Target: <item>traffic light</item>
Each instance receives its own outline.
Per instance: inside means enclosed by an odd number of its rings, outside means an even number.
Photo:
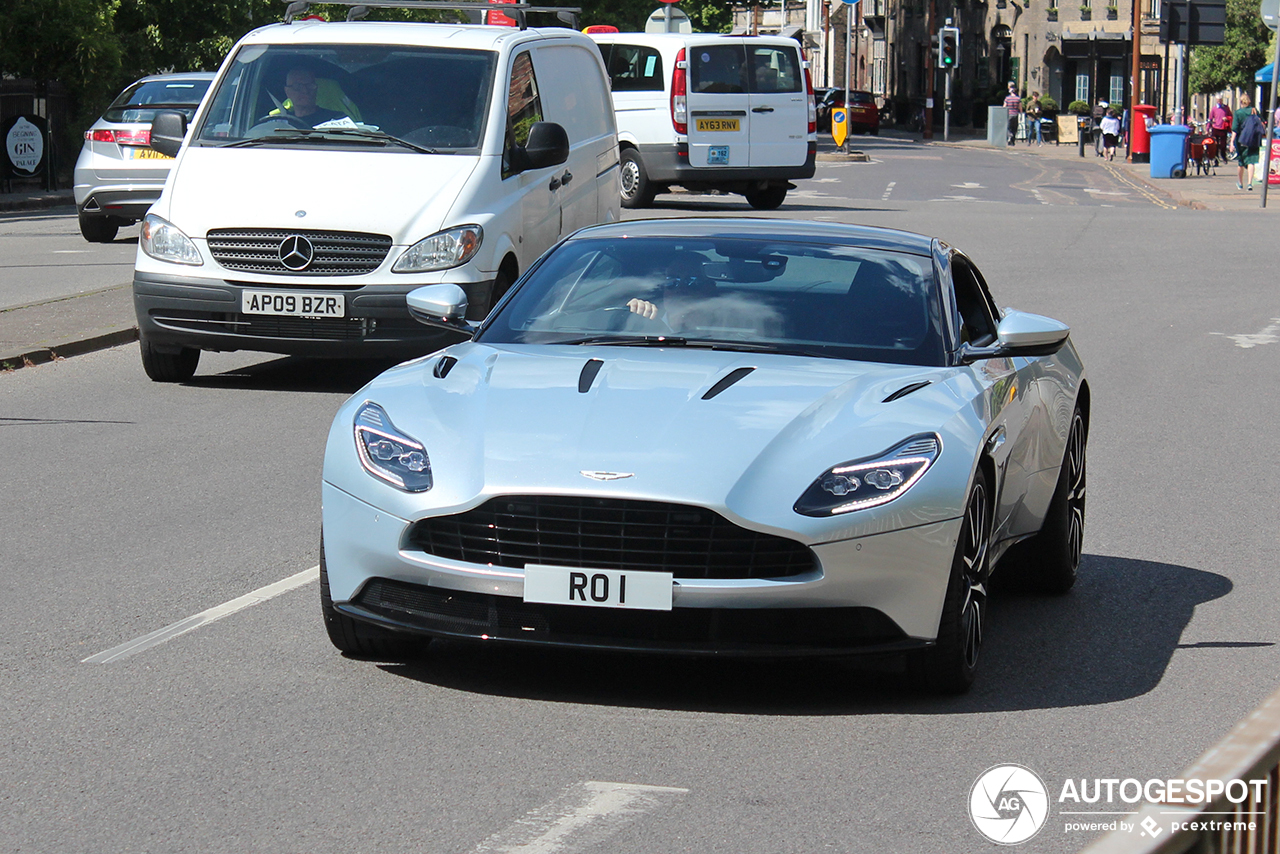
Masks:
[[[945,26],[940,30],[938,54],[940,67],[945,70],[954,68],[958,65],[959,57],[959,29],[952,26]]]

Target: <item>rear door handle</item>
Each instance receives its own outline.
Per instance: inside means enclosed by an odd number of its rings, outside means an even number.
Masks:
[[[567,170],[560,179],[563,186],[567,186],[573,179],[573,174]]]
[[[561,185],[561,182],[559,178],[553,177],[549,184],[549,191],[555,191],[559,189]]]
[[[752,109],[752,113],[769,113],[774,112],[774,108],[767,106],[760,106]]]

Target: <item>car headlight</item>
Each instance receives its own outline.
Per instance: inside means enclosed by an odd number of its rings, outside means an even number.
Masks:
[[[192,241],[177,227],[155,215],[149,214],[144,218],[140,231],[140,245],[146,255],[163,261],[198,266],[202,265],[203,261],[198,250]]]
[[[936,434],[921,434],[910,438],[874,457],[851,461],[833,467],[815,480],[794,505],[794,511],[805,516],[826,517],[882,505],[894,500],[911,488],[924,474],[941,453],[941,440]]]
[[[429,458],[422,443],[398,430],[382,407],[367,401],[357,411],[354,421],[354,430],[358,456],[365,470],[374,476],[400,489],[410,492],[421,492],[429,490],[433,484]]]
[[[396,273],[416,273],[449,269],[465,264],[476,254],[482,241],[483,231],[479,225],[465,225],[431,235],[410,247],[397,259],[391,270]]]

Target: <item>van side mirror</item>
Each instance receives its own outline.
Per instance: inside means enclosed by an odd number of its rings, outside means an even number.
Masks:
[[[184,114],[176,111],[162,111],[157,113],[152,122],[150,134],[150,147],[156,151],[171,157],[175,157],[180,149],[187,130],[187,122]]]
[[[538,169],[558,165],[567,161],[569,153],[569,141],[566,130],[560,124],[552,122],[537,122],[532,125],[524,150],[529,169]]]
[[[409,292],[406,298],[407,307],[412,317],[419,322],[427,325],[439,327],[463,334],[468,338],[473,336],[479,324],[465,319],[468,303],[465,291],[456,284],[438,284],[421,287]]]

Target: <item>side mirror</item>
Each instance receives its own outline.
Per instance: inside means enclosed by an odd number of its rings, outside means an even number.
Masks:
[[[152,122],[150,134],[150,147],[156,151],[171,157],[175,157],[180,149],[187,130],[187,122],[184,114],[174,111],[162,111],[157,113]]]
[[[966,344],[960,348],[959,360],[965,364],[989,358],[1032,357],[1053,355],[1067,342],[1071,328],[1059,321],[1042,316],[1008,309],[997,328],[997,344],[986,347],[976,347]]]
[[[419,322],[427,325],[441,327],[464,335],[468,338],[473,336],[479,324],[465,319],[468,303],[465,291],[456,284],[437,284],[418,288],[408,293],[406,298],[407,306],[412,317]]]
[[[532,125],[527,142],[524,149],[529,169],[538,169],[558,165],[567,161],[569,153],[569,139],[563,126],[552,122],[537,122]]]

